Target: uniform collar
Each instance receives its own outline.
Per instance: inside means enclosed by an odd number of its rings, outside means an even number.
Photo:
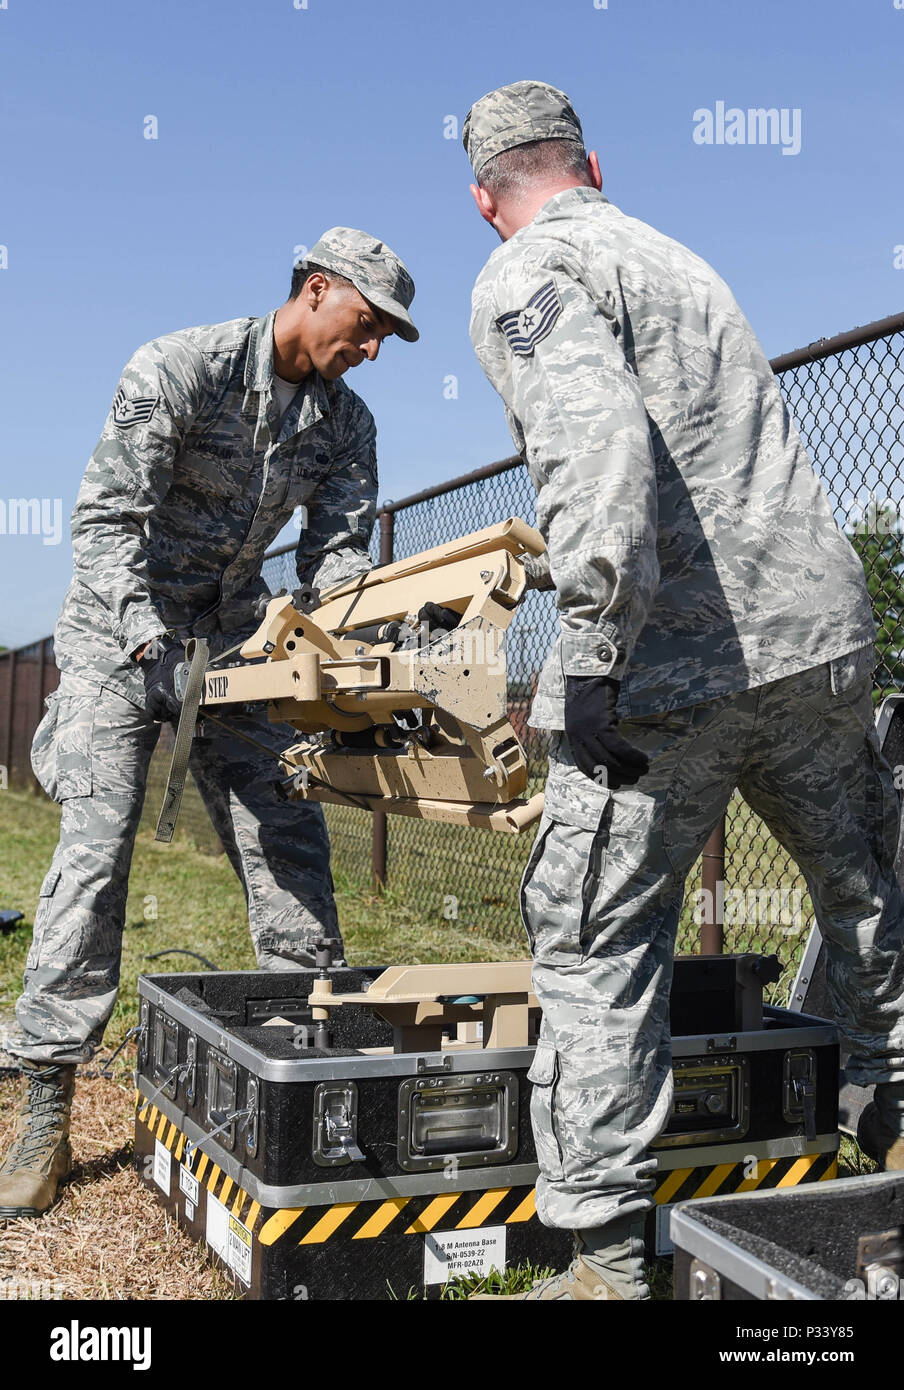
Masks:
[[[289,406],[283,419],[279,432],[279,439],[284,440],[313,426],[325,415],[330,413],[333,400],[333,390],[316,371],[312,371],[304,380]]]
[[[244,376],[246,392],[254,391],[272,396],[274,391],[273,337],[276,309],[253,321],[250,329]],[[300,384],[300,390],[291,405],[284,421],[281,436],[287,436],[287,426],[293,426],[292,433],[310,426],[331,410],[334,393],[333,383],[327,384],[315,369]]]
[[[253,321],[249,336],[244,378],[246,388],[260,392],[272,388],[273,380],[273,333],[276,310],[272,310],[266,315]]]
[[[602,193],[593,187],[579,186],[558,192],[544,203],[532,219],[533,223],[549,220],[559,216],[567,215],[580,205],[594,202],[605,203],[609,201]]]

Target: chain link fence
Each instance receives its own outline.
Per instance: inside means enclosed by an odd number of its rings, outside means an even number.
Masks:
[[[904,686],[904,593],[904,557],[901,526],[904,476],[904,315],[899,315],[781,357],[772,362],[792,416],[830,500],[837,521],[862,559],[878,630],[874,701]],[[730,805],[725,828],[724,950],[733,952],[751,949],[775,951],[784,969],[774,993],[778,1000],[786,997],[813,919],[812,904],[797,866],[738,794]]]
[[[792,415],[833,506],[837,521],[863,559],[880,634],[876,697],[904,686],[904,556],[901,536],[904,501],[904,313],[779,358],[772,363]],[[426,923],[445,920],[506,942],[524,939],[518,913],[518,886],[535,831],[516,837],[386,816],[386,844],[373,849],[371,819],[364,811],[328,806],[326,810],[337,864],[349,878],[366,884],[374,873]],[[729,806],[724,827],[715,833],[688,877],[677,950],[699,952],[707,889],[726,952],[758,950],[777,953],[784,970],[772,998],[784,999],[813,919],[812,905],[796,865],[736,792]],[[534,523],[534,491],[520,459],[511,458],[402,501],[385,505],[371,546],[374,564],[399,559],[515,515]],[[527,749],[531,791],[542,788],[546,764],[546,740],[524,724],[539,670],[556,634],[554,595],[530,591],[516,613],[507,640],[510,716]],[[263,573],[272,590],[297,584],[292,547],[268,556]]]
[[[904,506],[904,317],[903,313],[778,358],[771,364],[841,526],[863,561],[879,631],[875,697],[904,688],[904,550],[901,543]],[[368,887],[376,878],[425,923],[448,922],[501,941],[522,941],[517,887],[535,832],[516,837],[327,805],[335,866],[347,881]],[[812,906],[797,867],[736,793],[722,829],[716,832],[689,876],[677,945],[681,953],[700,950],[703,885],[714,899],[716,933],[728,951],[774,950],[785,970],[773,997],[783,998],[812,921]],[[534,523],[534,492],[520,459],[510,458],[383,508],[371,545],[374,564],[402,558],[514,515]],[[34,785],[27,752],[46,697],[58,682],[50,637],[0,656],[0,779]],[[553,594],[530,592],[516,613],[507,640],[510,717],[527,750],[531,793],[544,785],[547,747],[543,735],[527,728],[526,719],[537,676],[557,629]],[[189,792],[183,810],[180,829],[204,849],[219,847],[196,791]],[[268,555],[263,573],[271,590],[295,587],[294,546]],[[152,765],[144,824],[154,824],[170,750],[162,746]]]

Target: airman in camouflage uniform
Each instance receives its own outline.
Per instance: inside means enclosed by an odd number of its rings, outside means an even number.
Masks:
[[[875,628],[861,562],[837,525],[759,343],[724,281],[688,249],[617,209],[603,196],[596,154],[585,155],[580,124],[565,94],[542,83],[519,82],[483,97],[468,114],[463,140],[479,183],[471,188],[480,212],[502,239],[474,286],[471,336],[479,361],[498,392],[537,493],[537,521],[548,545],[548,567],[534,566],[533,586],[555,588],[561,632],[541,676],[530,723],[553,731],[544,813],[521,885],[521,908],[534,959],[534,987],[544,1014],[533,1071],[532,1114],[540,1167],[536,1204],[544,1223],[577,1231],[576,1259],[565,1275],[536,1287],[528,1298],[644,1298],[641,1238],[656,1166],[648,1148],[667,1123],[672,1101],[668,1003],[672,960],[685,879],[737,787],[799,865],[808,883],[827,948],[834,1006],[852,1053],[851,1080],[878,1084],[877,1146],[889,1165],[904,1166],[904,903],[893,870],[900,807],[892,776],[878,749],[871,699]]]
[[[74,573],[55,631],[55,654],[62,678],[33,741],[32,765],[46,792],[62,804],[60,841],[42,889],[17,1017],[19,1028],[8,1049],[33,1071],[31,1104],[44,1127],[36,1139],[27,1126],[0,1172],[0,1215],[34,1214],[49,1205],[63,1164],[63,1105],[47,1102],[46,1089],[58,1072],[62,1096],[73,1064],[89,1059],[99,1044],[116,999],[129,870],[149,764],[161,727],[152,716],[147,673],[158,638],[207,637],[216,656],[254,631],[256,602],[269,593],[260,573],[266,548],[294,514],[301,519],[296,567],[301,585],[322,589],[367,570],[378,487],[374,421],[365,403],[340,380],[347,368],[376,357],[384,336],[418,337],[408,312],[415,286],[402,262],[381,241],[342,226],[326,233],[295,273],[288,303],[264,316],[174,332],[141,347],[127,363],[72,514]],[[259,968],[280,971],[313,963],[313,941],[325,934],[341,949],[323,814],[316,804],[282,803],[275,795],[279,764],[208,720],[192,751],[191,768],[228,856],[243,885]],[[293,732],[259,714],[234,718],[233,726],[279,753],[290,743]]]

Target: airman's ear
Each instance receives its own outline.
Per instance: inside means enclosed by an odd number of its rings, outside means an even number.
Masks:
[[[315,272],[306,279],[303,288],[306,293],[308,306],[313,310],[318,307],[324,296],[329,283],[326,276],[319,272]]]
[[[483,219],[491,225],[495,225],[497,210],[495,202],[487,190],[477,184],[471,183],[469,188],[476,205]]]

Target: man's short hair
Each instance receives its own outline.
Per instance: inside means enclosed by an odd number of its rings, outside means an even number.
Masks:
[[[547,183],[563,176],[576,179],[587,186],[592,185],[587,165],[587,155],[582,145],[575,141],[562,139],[529,142],[504,151],[490,159],[481,170],[479,184],[496,200],[517,199],[525,195],[538,183]]]
[[[315,273],[323,275],[328,282],[343,286],[354,288],[351,281],[332,270],[309,263],[303,266],[297,266],[293,271],[290,288],[289,299],[296,299],[307,279]]]

